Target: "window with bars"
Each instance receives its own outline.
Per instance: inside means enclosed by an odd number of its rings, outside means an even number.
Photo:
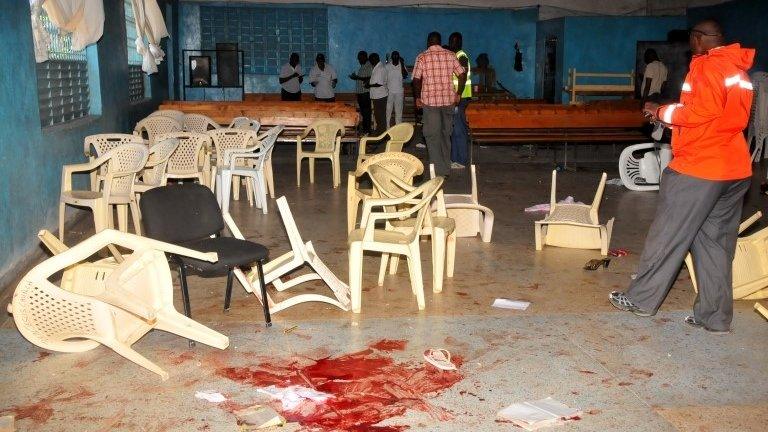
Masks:
[[[128,78],[129,100],[133,102],[141,101],[149,96],[148,92],[149,88],[148,77],[142,72],[142,56],[136,50],[135,40],[137,36],[134,13],[131,0],[124,0],[125,25],[127,42],[128,64]]]
[[[68,122],[88,115],[90,108],[90,99],[88,77],[88,64],[85,50],[77,51],[72,50],[70,34],[61,31],[54,26],[43,10],[40,17],[41,23],[50,36],[49,57],[48,61],[37,64],[37,74],[40,118],[42,127]]]

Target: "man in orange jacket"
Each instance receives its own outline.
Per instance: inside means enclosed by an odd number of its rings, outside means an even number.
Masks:
[[[699,23],[690,30],[689,42],[694,55],[681,94],[679,103],[661,106],[648,102],[644,108],[645,114],[671,128],[673,160],[663,174],[655,217],[648,233],[636,276],[625,293],[613,291],[608,298],[615,307],[642,316],[650,316],[656,313],[675,280],[685,256],[690,251],[695,262],[698,291],[692,315],[685,319],[686,324],[716,333],[729,333],[733,312],[732,285],[732,263],[735,250],[743,198],[750,186],[751,164],[749,150],[743,134],[748,123],[752,98],[752,86],[746,72],[752,66],[755,50],[741,48],[739,44],[725,45],[722,27],[712,19]]]

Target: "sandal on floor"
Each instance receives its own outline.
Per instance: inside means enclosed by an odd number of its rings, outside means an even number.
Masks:
[[[605,258],[601,259],[594,259],[590,260],[585,264],[583,268],[586,270],[592,270],[590,271],[596,270],[602,266],[602,267],[607,268],[610,262],[610,258]]]
[[[448,371],[452,370],[456,370],[456,366],[451,362],[451,357],[450,352],[444,349],[428,349],[423,355],[425,360],[440,370],[444,370]]]
[[[645,311],[633,304],[630,300],[623,292],[614,291],[609,294],[609,300],[614,307],[621,310],[630,312],[638,316],[646,317],[653,316],[654,313]]]
[[[686,316],[684,320],[684,323],[692,327],[697,328],[702,328],[704,327],[704,323],[693,316]]]

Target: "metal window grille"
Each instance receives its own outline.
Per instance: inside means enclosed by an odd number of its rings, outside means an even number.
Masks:
[[[128,64],[128,75],[129,101],[134,102],[141,101],[147,96],[145,82],[145,77],[141,68],[143,61],[142,57],[136,50],[135,40],[137,36],[135,24],[135,17],[133,11],[131,0],[124,0],[125,24],[127,42]]]
[[[88,80],[88,66],[85,50],[76,51],[72,50],[70,34],[59,31],[50,21],[44,11],[41,15],[41,23],[50,36],[51,42],[49,49],[49,61],[37,64],[37,75],[40,117],[42,126],[50,126],[83,117],[89,114],[90,104]]]
[[[129,100],[132,102],[140,101],[144,99],[145,95],[144,74],[140,65],[128,65],[129,83]]]

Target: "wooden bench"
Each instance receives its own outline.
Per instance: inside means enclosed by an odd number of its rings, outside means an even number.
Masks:
[[[627,97],[634,95],[635,89],[634,72],[624,73],[607,73],[585,72],[579,72],[574,68],[569,68],[569,81],[563,90],[570,94],[570,103],[575,104],[579,103],[577,95],[617,95]],[[599,83],[594,82],[594,78],[606,79]],[[580,79],[587,78],[587,83]]]
[[[359,116],[354,106],[341,102],[328,103],[309,101],[292,102],[274,101],[226,101],[218,102],[166,101],[160,105],[159,109],[168,109],[177,110],[187,113],[197,113],[206,115],[218,123],[225,125],[230,123],[233,118],[243,116],[258,120],[263,123],[262,118],[280,118],[292,121],[288,126],[305,125],[312,120],[322,118],[334,118],[340,120],[348,127],[353,127],[357,125]]]

